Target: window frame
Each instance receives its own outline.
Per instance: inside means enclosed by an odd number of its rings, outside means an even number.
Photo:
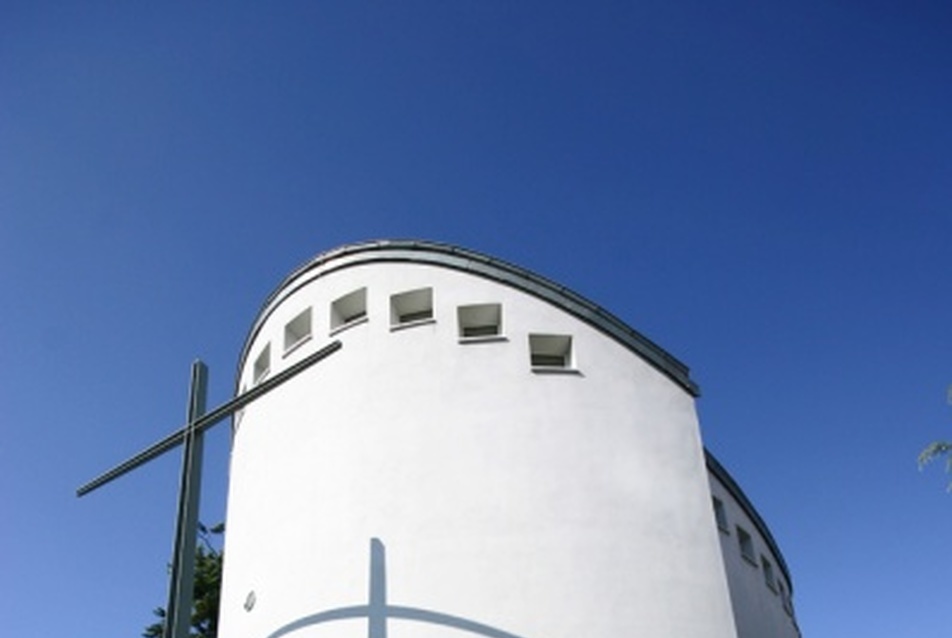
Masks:
[[[530,333],[528,337],[530,366],[533,372],[549,373],[578,373],[573,335],[541,333]]]
[[[764,554],[760,555],[761,568],[764,574],[764,580],[766,585],[773,593],[777,594],[777,581],[772,563],[767,558]]]
[[[271,344],[269,341],[255,358],[252,370],[252,385],[255,386],[259,384],[267,378],[271,370]]]
[[[758,567],[757,560],[757,556],[753,541],[753,536],[741,526],[737,524],[736,529],[738,541],[738,546],[742,557],[755,568]]]
[[[460,343],[466,343],[504,340],[502,320],[502,304],[494,301],[489,303],[467,304],[457,306],[457,324],[458,336]]]
[[[306,343],[313,338],[313,308],[309,306],[303,310],[290,321],[285,324],[283,336],[283,356],[287,356]],[[295,324],[306,323],[306,330],[300,330],[300,325]],[[293,337],[293,340],[289,342],[289,336]]]
[[[390,298],[390,331],[416,326],[435,323],[435,312],[433,287],[423,287],[392,294]]]
[[[716,525],[720,532],[730,535],[729,521],[727,516],[726,507],[723,501],[716,496],[712,496],[712,501]]]
[[[333,300],[329,306],[330,317],[329,322],[331,336],[354,326],[364,323],[369,320],[368,303],[368,291],[366,286],[354,290]]]

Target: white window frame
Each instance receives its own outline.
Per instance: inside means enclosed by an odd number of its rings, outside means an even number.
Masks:
[[[305,343],[311,340],[313,336],[312,308],[308,307],[301,312],[285,325],[284,332],[284,349],[283,354],[286,356]]]
[[[777,582],[772,563],[761,553],[760,559],[762,571],[763,569],[765,583],[772,592],[777,593]]]
[[[433,287],[425,287],[394,294],[390,296],[391,330],[427,324],[435,322],[433,295]]]
[[[573,336],[561,334],[544,334],[534,333],[528,335],[530,363],[533,372],[577,372],[573,342]]]
[[[755,550],[752,535],[739,525],[736,528],[739,548],[742,557],[748,562],[755,567],[757,567],[756,551]]]
[[[259,353],[254,362],[253,367],[253,375],[252,380],[254,386],[260,383],[269,375],[271,368],[271,345],[269,341]]]
[[[367,287],[362,287],[335,299],[330,305],[330,334],[333,335],[353,326],[368,322]]]
[[[457,306],[457,314],[459,341],[464,343],[492,341],[505,339],[502,330],[502,305],[498,303],[483,303]]]
[[[730,535],[729,526],[729,522],[727,516],[726,507],[723,501],[717,496],[712,497],[714,513],[717,526],[720,531],[726,534]]]

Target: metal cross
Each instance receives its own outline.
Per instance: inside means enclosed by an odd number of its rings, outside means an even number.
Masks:
[[[183,460],[164,638],[187,638],[189,634],[194,582],[194,568],[204,431],[223,420],[300,372],[342,348],[342,343],[337,340],[206,414],[205,410],[208,370],[204,363],[197,361],[192,364],[189,400],[186,425],[143,451],[77,489],[77,497],[82,496],[110,482],[179,445],[183,445]]]

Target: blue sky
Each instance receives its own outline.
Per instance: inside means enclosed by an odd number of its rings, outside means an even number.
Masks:
[[[137,636],[164,595],[179,459],[172,454],[84,499],[73,497],[76,486],[166,434],[183,422],[190,361],[199,356],[211,366],[210,403],[226,401],[241,344],[262,300],[287,272],[312,255],[347,242],[387,237],[422,238],[458,244],[508,260],[564,283],[615,313],[687,363],[704,393],[698,404],[706,444],[734,474],[770,525],[792,569],[799,622],[806,638],[949,636],[951,504],[940,469],[918,473],[914,458],[927,441],[952,435],[952,408],[943,401],[952,376],[952,209],[952,8],[948,3],[823,0],[783,3],[668,0],[643,2],[313,2],[194,4],[5,2],[0,12],[0,353],[0,618],[8,635]],[[222,520],[229,434],[223,426],[209,437],[203,520]]]

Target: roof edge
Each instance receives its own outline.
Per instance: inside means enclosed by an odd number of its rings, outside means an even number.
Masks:
[[[297,288],[304,283],[296,283],[309,272],[316,271],[314,278],[347,266],[377,262],[407,262],[441,266],[467,272],[505,284],[549,302],[606,334],[630,349],[695,397],[700,395],[700,388],[690,377],[689,368],[675,357],[608,311],[568,288],[526,269],[505,261],[471,250],[444,243],[418,240],[378,240],[345,245],[320,253],[295,269],[269,294],[258,311],[255,321],[244,342],[238,364],[237,375],[244,366],[250,345],[264,322],[275,308],[274,303],[285,290]]]
[[[763,538],[776,558],[779,566],[786,578],[792,597],[794,588],[793,581],[788,566],[782,553],[768,526],[740,486],[725,468],[707,448],[704,449],[705,461],[708,469],[734,498],[748,516]]]

